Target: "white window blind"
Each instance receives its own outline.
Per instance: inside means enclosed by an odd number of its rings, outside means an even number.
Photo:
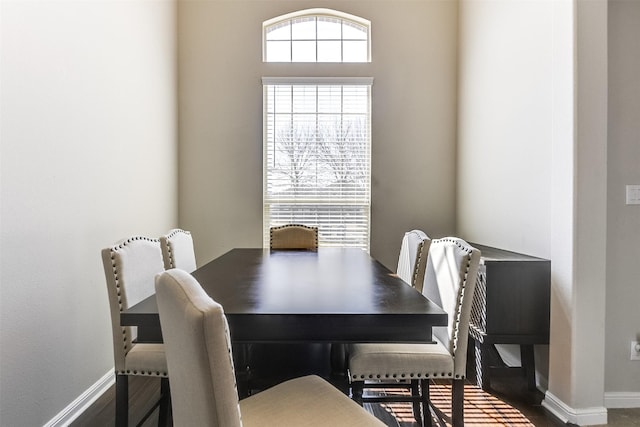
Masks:
[[[319,246],[358,247],[369,251],[371,193],[370,188],[371,165],[370,104],[372,78],[340,79],[329,78],[307,79],[290,79],[264,78],[264,210],[263,214],[265,247],[269,246],[269,227],[290,223],[319,226]]]

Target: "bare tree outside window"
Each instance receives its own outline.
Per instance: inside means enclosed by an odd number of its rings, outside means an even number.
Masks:
[[[335,185],[340,186],[350,185],[364,188],[368,181],[369,169],[366,160],[361,158],[360,153],[365,152],[369,149],[367,134],[364,120],[359,118],[348,120],[343,120],[336,118],[333,123],[325,123],[318,128],[320,139],[319,149],[323,160],[330,168],[335,178]]]
[[[313,177],[310,173],[309,169],[313,167],[317,157],[316,148],[316,131],[306,126],[296,125],[288,127],[281,128],[276,132],[275,149],[275,161],[273,171],[274,175],[279,175],[278,179],[282,185],[286,185],[294,195],[298,193],[300,189],[311,186]]]
[[[369,107],[370,85],[299,85],[266,85],[265,98],[265,169],[264,222],[266,231],[270,226],[291,222],[319,226],[319,245],[324,246],[345,246],[358,247],[368,250],[369,239],[370,185],[370,115]]]

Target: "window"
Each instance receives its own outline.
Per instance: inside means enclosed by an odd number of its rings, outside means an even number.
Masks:
[[[319,226],[319,245],[324,246],[358,247],[368,251],[370,230],[370,162],[371,140],[370,130],[371,78],[263,78],[264,102],[264,246],[269,247],[269,227],[289,223],[298,223]]]
[[[263,216],[264,246],[269,247],[269,227],[290,223],[298,223],[318,226],[320,246],[358,247],[368,251],[370,231],[370,165],[371,137],[370,132],[371,78],[340,78],[334,77],[300,78],[293,77],[275,78],[264,77],[263,82],[264,98],[264,205]],[[332,74],[345,62],[370,62],[370,22],[359,17],[328,9],[308,9],[277,17],[263,23],[263,61],[268,62],[333,62]]]
[[[278,17],[263,23],[263,61],[268,62],[370,62],[370,51],[369,44],[370,22],[355,16],[327,9],[310,9]]]

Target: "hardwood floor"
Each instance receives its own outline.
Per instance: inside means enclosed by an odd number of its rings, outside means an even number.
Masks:
[[[494,390],[488,393],[469,383],[465,389],[465,426],[521,426],[556,427],[565,425],[558,420],[541,407],[542,393],[528,391],[524,385],[524,379],[517,377],[505,377],[494,380]],[[135,425],[159,397],[159,380],[155,378],[133,377],[130,381],[130,425]],[[71,424],[71,427],[98,426],[111,427],[115,425],[115,390],[112,386],[108,391]],[[366,408],[389,426],[398,427],[414,427],[418,425],[414,420],[410,404],[398,404],[378,405],[366,404]],[[632,409],[609,409],[608,414],[609,422],[606,426],[621,427],[633,427],[640,426],[640,408]],[[434,403],[444,410],[448,407],[448,391],[445,386],[435,384],[431,388],[431,396]],[[149,427],[157,425],[157,409],[142,426]]]
[[[158,400],[160,396],[160,378],[154,377],[131,377],[129,381],[129,426],[135,426]],[[92,405],[80,416],[70,424],[70,427],[87,427],[91,426],[100,427],[111,427],[115,426],[115,384]],[[145,426],[157,426],[158,418],[158,409],[156,409],[143,424]]]
[[[468,383],[465,387],[465,427],[508,426],[563,427],[575,425],[563,423],[540,405],[544,396],[539,390],[531,391],[527,389],[525,377],[511,375],[493,379],[492,390],[487,393],[474,384]],[[389,426],[400,427],[416,427],[420,424],[415,422],[410,406],[406,404],[392,404],[382,408],[374,408],[370,411],[377,415],[382,410],[392,414],[397,423],[386,422]],[[630,409],[608,409],[608,427],[640,427],[640,407]],[[435,384],[430,387],[431,402],[446,413],[450,415],[450,389],[446,386]],[[434,419],[434,426],[437,425]]]
[[[544,409],[541,405],[543,394],[537,390],[528,390],[524,376],[511,374],[507,375],[492,376],[492,388],[490,392],[486,392],[470,382],[465,386],[465,426],[516,426],[557,427],[565,425]],[[284,352],[278,351],[278,357],[269,356],[258,347],[253,349],[262,363],[255,364],[257,376],[262,376],[264,380],[261,384],[265,386],[293,377],[315,372],[329,378],[332,383],[343,391],[348,392],[348,385],[343,377],[331,377],[328,367],[329,349],[320,345],[290,347]],[[130,400],[130,425],[136,425],[141,418],[153,405],[159,397],[160,382],[159,378],[131,377],[129,386]],[[108,391],[71,424],[72,427],[95,426],[115,426],[115,390],[112,386]],[[366,404],[365,408],[391,427],[417,427],[410,404],[397,404]],[[620,427],[640,427],[640,408],[633,409],[609,409],[607,426]],[[448,386],[443,384],[432,384],[430,391],[431,400],[435,405],[446,413],[450,407]],[[149,427],[157,425],[158,413],[157,408],[142,426]]]

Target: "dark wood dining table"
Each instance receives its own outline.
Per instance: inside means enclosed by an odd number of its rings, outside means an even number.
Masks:
[[[363,250],[355,248],[320,248],[316,251],[249,249],[233,249],[199,268],[192,273],[210,296],[223,306],[229,325],[231,338],[234,343],[280,343],[311,342],[330,343],[369,342],[429,342],[432,338],[432,327],[447,325],[447,314],[438,306],[402,280]],[[120,321],[123,326],[138,326],[138,342],[162,342],[156,296],[152,295],[121,313]]]

